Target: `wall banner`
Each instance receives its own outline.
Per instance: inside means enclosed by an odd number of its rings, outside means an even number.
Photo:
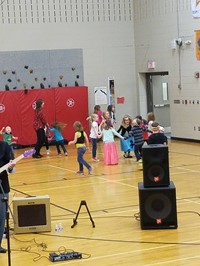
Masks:
[[[192,14],[194,18],[200,18],[200,0],[191,0],[191,6]]]
[[[96,87],[94,88],[95,100],[95,105],[103,105],[105,104],[106,106],[107,102],[107,88],[105,87]]]
[[[195,33],[196,31],[196,37],[195,41],[196,47],[196,59],[199,60],[200,60],[200,30],[196,30]]]

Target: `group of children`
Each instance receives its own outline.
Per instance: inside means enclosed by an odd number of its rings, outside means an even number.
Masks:
[[[94,113],[86,119],[90,121],[90,133],[88,137],[80,121],[76,121],[73,125],[75,132],[74,139],[67,144],[70,145],[75,144],[77,149],[77,159],[79,167],[77,174],[84,175],[84,165],[88,170],[88,174],[92,173],[93,168],[84,158],[85,151],[90,149],[89,148],[89,137],[91,141],[92,147],[92,159],[94,162],[98,162],[97,153],[97,148],[98,140],[101,138],[103,142],[104,160],[104,165],[118,165],[119,159],[116,142],[115,141],[115,136],[120,138],[121,149],[124,153],[123,158],[132,158],[131,151],[134,151],[137,163],[142,161],[142,147],[145,142],[150,145],[153,144],[167,144],[167,139],[164,133],[164,128],[160,126],[155,120],[155,117],[153,113],[148,113],[146,121],[140,115],[133,119],[129,115],[125,115],[118,130],[115,130],[115,124],[116,122],[114,112],[114,106],[109,106],[106,112],[102,113],[100,106],[96,105],[94,108]],[[49,131],[54,132],[55,136],[63,138],[60,132],[62,129],[61,124],[58,129],[56,122],[51,126],[54,128],[49,128]],[[55,141],[58,142],[56,146],[59,154],[60,154],[58,146],[63,140],[58,138]],[[61,146],[65,154],[67,153],[65,147]]]
[[[127,116],[127,115],[123,117],[121,125],[118,131],[119,132],[126,138],[126,141],[122,142],[121,143],[121,150],[124,151],[124,158],[133,158],[130,154],[131,151],[134,151],[135,156],[137,162],[142,162],[142,147],[145,143],[149,145],[154,144],[167,144],[167,139],[165,135],[164,134],[164,128],[160,126],[156,121],[155,123],[155,117],[153,113],[148,113],[147,116],[147,120],[141,118],[143,117],[139,116],[136,116],[136,118],[132,120],[131,116]]]
[[[111,165],[118,164],[119,158],[116,144],[114,138],[116,136],[120,138],[120,146],[122,151],[124,152],[123,157],[126,158],[132,158],[131,151],[134,151],[135,156],[138,163],[142,162],[142,147],[146,141],[147,145],[156,144],[167,144],[167,138],[164,134],[164,128],[160,126],[155,120],[155,116],[152,112],[147,114],[147,121],[140,116],[138,116],[133,119],[128,115],[125,115],[122,120],[120,127],[116,132],[115,128],[115,124],[112,119],[108,112],[102,113],[99,106],[95,106],[94,113],[87,119],[91,121],[90,137],[92,145],[92,156],[94,161],[99,161],[96,156],[98,138],[102,138],[104,146],[104,164]],[[113,109],[112,109],[114,114],[114,107]]]
[[[55,139],[55,143],[59,158],[61,156],[61,152],[60,147],[62,148],[63,152],[66,156],[68,155],[67,152],[65,145],[65,141],[63,137],[61,132],[64,128],[67,125],[60,122],[56,122],[56,121],[52,123],[51,127],[47,127],[45,128],[46,136],[44,144],[46,147],[46,151],[48,156],[50,154],[49,143],[52,139]],[[10,150],[10,156],[11,160],[14,160],[14,149],[13,145],[18,139],[18,137],[16,137],[12,134],[12,130],[10,126],[5,126],[7,127],[3,127],[0,131],[0,133],[3,137],[3,140],[9,144]],[[54,133],[53,134],[53,136],[52,136],[50,132]]]
[[[97,148],[98,140],[101,138],[103,142],[104,160],[104,165],[118,165],[119,159],[116,142],[115,141],[115,136],[120,138],[120,145],[124,158],[132,158],[131,152],[134,151],[137,163],[142,161],[142,147],[145,142],[150,145],[153,144],[167,144],[167,139],[164,133],[164,129],[155,121],[155,117],[153,113],[148,113],[147,120],[143,119],[140,115],[132,119],[130,115],[125,115],[118,130],[115,129],[116,120],[115,119],[115,111],[113,105],[109,105],[107,111],[103,113],[100,106],[96,105],[94,108],[94,113],[86,119],[90,121],[90,131],[89,138],[88,137],[80,121],[76,121],[73,125],[75,132],[74,139],[67,144],[70,145],[75,144],[77,149],[77,160],[80,167],[76,174],[84,175],[84,165],[88,170],[88,174],[91,174],[93,169],[91,165],[84,159],[85,150],[89,150],[89,139],[90,138],[92,146],[92,159],[94,162],[98,162],[97,153]],[[61,148],[65,156],[68,155],[63,136],[62,135],[62,131],[66,125],[59,122],[54,122],[46,128],[46,135],[45,144],[47,151],[47,156],[49,153],[49,140],[55,139],[55,143],[58,155],[61,156]],[[0,132],[3,136],[4,141],[8,142],[10,149],[11,159],[14,160],[14,155],[12,143],[12,139],[17,140],[18,138],[12,135],[10,126],[6,126],[5,131],[3,127]],[[50,136],[52,132],[54,136]]]

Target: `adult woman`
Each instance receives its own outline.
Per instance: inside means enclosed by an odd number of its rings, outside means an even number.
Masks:
[[[45,141],[45,126],[49,126],[48,125],[46,121],[45,117],[42,110],[44,105],[44,101],[42,99],[38,99],[36,102],[36,105],[34,115],[34,121],[33,125],[35,132],[36,130],[37,137],[37,141],[35,145],[35,154],[32,155],[33,158],[41,158],[42,156],[40,153],[40,151]]]
[[[0,141],[0,168],[10,162],[10,165],[7,170],[8,171],[5,170],[0,173],[0,181],[1,185],[0,190],[0,253],[6,253],[6,249],[4,249],[1,245],[4,231],[5,227],[6,214],[7,210],[6,211],[7,204],[6,206],[5,198],[8,199],[9,191],[10,193],[10,188],[9,184],[8,175],[7,171],[10,173],[14,172],[13,171],[14,163],[11,162],[13,161],[10,161],[10,148],[7,142],[3,141]]]

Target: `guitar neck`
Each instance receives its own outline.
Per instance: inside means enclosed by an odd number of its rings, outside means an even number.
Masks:
[[[0,173],[4,171],[5,170],[7,170],[11,163],[10,162],[0,168]],[[24,158],[24,155],[23,154],[19,156],[12,161],[15,165],[19,160],[20,160]]]

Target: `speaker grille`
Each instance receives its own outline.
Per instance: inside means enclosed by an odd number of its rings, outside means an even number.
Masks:
[[[156,193],[155,191],[155,194],[150,195],[146,201],[145,207],[145,211],[149,216],[150,218],[155,219],[166,219],[169,215],[172,209],[172,205],[171,202],[167,196],[160,193]]]
[[[28,206],[30,205],[24,205],[18,206],[17,211],[18,209],[18,217],[19,227],[30,226],[35,226],[46,225],[47,222],[46,217],[46,205],[44,204],[35,204],[35,205]]]

